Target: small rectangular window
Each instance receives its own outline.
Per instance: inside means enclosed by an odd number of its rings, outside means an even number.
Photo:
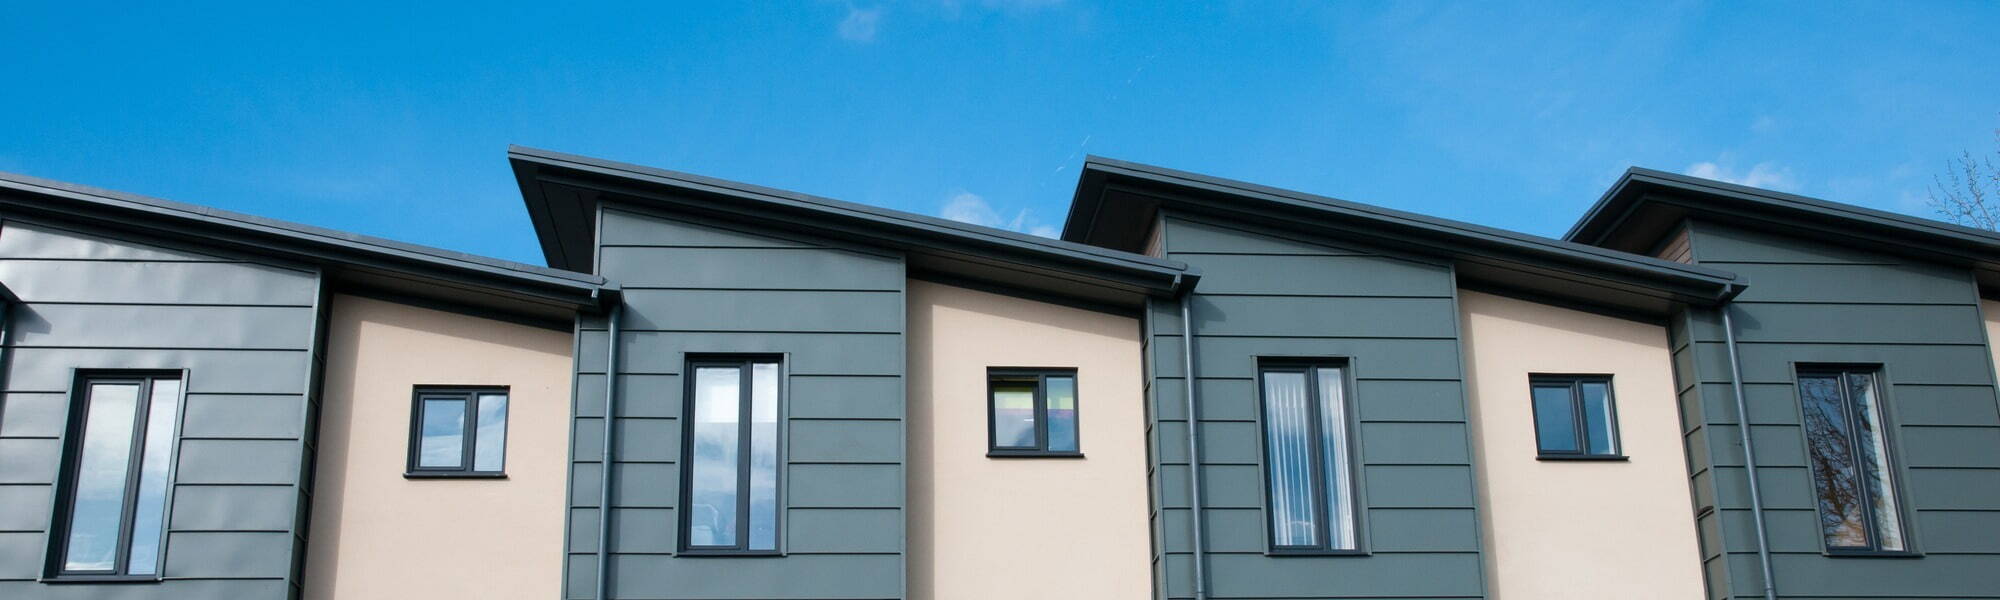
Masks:
[[[1264,444],[1268,535],[1273,553],[1349,551],[1358,549],[1356,494],[1354,488],[1351,413],[1343,365],[1274,361],[1259,366],[1260,407]]]
[[[686,391],[683,482],[680,545],[683,552],[726,554],[776,554],[778,547],[779,424],[782,390],[780,362],[774,358],[704,358],[689,361]]]
[[[499,477],[504,475],[505,451],[509,397],[507,388],[478,388],[419,386],[414,392],[411,440],[406,477]]]
[[[59,507],[49,570],[55,576],[158,577],[165,532],[164,527],[182,396],[182,374],[177,372],[102,372],[80,377],[68,430]]]
[[[1531,378],[1531,397],[1539,456],[1546,459],[1622,459],[1614,401],[1612,395],[1611,380],[1609,376],[1537,375]]]
[[[1894,468],[1888,442],[1888,428],[1882,409],[1875,370],[1852,368],[1801,368],[1797,378],[1808,452],[1824,543],[1829,552],[1909,552],[1902,525],[1900,502],[1894,483]]]
[[[1034,369],[1007,368],[988,370],[989,414],[989,457],[1080,457],[1077,405],[1077,379],[1075,369]]]

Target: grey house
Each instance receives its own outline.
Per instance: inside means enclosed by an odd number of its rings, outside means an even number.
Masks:
[[[1128,598],[1245,600],[1367,598],[2000,598],[2000,406],[1991,333],[1999,328],[2000,235],[1791,195],[1634,168],[1561,241],[1125,161],[1088,158],[1060,240],[634,165],[517,147],[508,156],[549,266],[524,265],[21,176],[0,178],[0,598],[463,598],[675,599]]]

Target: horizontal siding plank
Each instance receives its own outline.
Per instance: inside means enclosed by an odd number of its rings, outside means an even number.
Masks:
[[[1453,302],[1450,298],[1404,298],[1241,296],[1215,296],[1195,295],[1191,316],[1198,333],[1203,336],[1381,337],[1392,338],[1447,338],[1455,335],[1455,322],[1450,318]],[[1167,321],[1155,326],[1163,333],[1179,333],[1178,321]]]
[[[286,577],[290,571],[293,534],[280,532],[174,532],[168,534],[164,571],[178,577]]]
[[[0,281],[7,281],[10,290],[27,303],[78,303],[307,306],[313,306],[317,288],[313,274],[289,268],[250,263],[130,262],[106,262],[63,260],[24,260],[0,253]]]
[[[1376,256],[1246,255],[1183,255],[1178,258],[1202,270],[1203,276],[1200,286],[1202,294],[1316,296],[1422,296],[1450,298],[1453,292],[1448,268]]]
[[[894,259],[846,251],[819,249],[607,247],[603,249],[604,276],[628,288],[705,288],[729,289],[818,290],[856,289],[901,290],[903,272],[901,262]]]
[[[1903,305],[1759,304],[1735,303],[1738,342],[1832,342],[1846,344],[1948,343],[1981,345],[1984,340],[1978,308],[1973,305]]]
[[[17,220],[4,222],[4,233],[0,233],[0,255],[12,259],[55,259],[89,261],[214,261],[225,260],[217,256],[181,249],[114,239],[95,234]]]
[[[283,531],[290,529],[296,506],[296,490],[289,486],[274,486],[185,485],[176,487],[171,525],[175,530],[250,530]]]
[[[55,439],[0,439],[0,473],[0,484],[51,484],[55,481],[61,454],[61,442]]]
[[[710,247],[782,247],[811,248],[819,245],[784,238],[689,222],[682,220],[627,210],[608,208],[602,212],[602,230],[599,243],[607,246],[630,245],[676,245]]]
[[[902,423],[894,421],[820,420],[792,420],[789,424],[788,461],[795,463],[823,462],[834,463],[892,463],[901,461],[903,440]]]
[[[815,465],[789,465],[789,506],[796,508],[901,508],[903,499],[902,470],[898,465]]]
[[[190,371],[187,391],[191,393],[234,393],[295,394],[302,393],[306,378],[307,353],[290,351],[203,350],[138,350],[83,348],[16,348],[10,350],[8,359],[12,366],[5,384],[9,391],[59,391],[70,389],[72,369],[186,369]]]
[[[186,437],[287,438],[299,438],[305,401],[302,395],[229,395],[191,394],[187,396],[182,435]]]
[[[897,509],[854,509],[836,510],[814,509],[792,509],[787,513],[788,551],[798,553],[900,553],[904,540],[904,513]]]
[[[63,433],[68,403],[66,393],[9,393],[0,396],[0,437],[56,437]]]
[[[292,484],[299,480],[300,445],[294,441],[252,440],[182,440],[176,482],[183,484]]]
[[[684,366],[687,354],[754,353],[782,353],[792,358],[786,369],[793,375],[871,375],[899,377],[903,358],[902,340],[900,334],[858,334],[836,335],[801,333],[683,333],[634,332],[621,334],[621,373],[678,374]],[[605,332],[585,332],[582,337],[579,365],[604,365],[606,349]]]
[[[58,347],[252,349],[280,349],[305,350],[310,348],[314,310],[308,307],[248,307],[81,305],[28,304],[14,310],[15,326],[9,329],[9,346]]]
[[[1930,304],[1976,304],[1978,295],[1968,272],[1949,268],[1919,264],[1883,265],[1817,264],[1730,264],[1718,267],[1737,273],[1754,283],[1735,299],[1737,303],[1774,302],[1818,303]]]
[[[883,292],[735,290],[627,290],[624,295],[627,306],[623,326],[626,330],[840,332],[899,333],[904,308],[900,292]]]
[[[0,531],[41,531],[50,524],[48,511],[50,507],[52,486],[44,485],[0,485]]]
[[[1377,379],[1413,379],[1458,380],[1458,345],[1455,340],[1395,339],[1232,338],[1200,336],[1195,343],[1197,371],[1203,377],[1251,378],[1255,375],[1258,357],[1351,357],[1352,377],[1358,380]],[[1162,356],[1180,356],[1182,339],[1177,336],[1161,336],[1154,339]],[[1183,369],[1181,361],[1162,361],[1156,373],[1157,377],[1181,377]]]

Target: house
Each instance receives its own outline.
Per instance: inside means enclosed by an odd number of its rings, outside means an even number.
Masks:
[[[508,155],[548,266],[520,264],[17,175],[0,181],[0,598],[568,598],[572,599],[1361,598],[2000,598],[2000,407],[1990,333],[1999,322],[2000,235],[1837,203],[1633,168],[1560,240],[1128,162],[1087,158],[1060,241],[665,170],[518,147]]]

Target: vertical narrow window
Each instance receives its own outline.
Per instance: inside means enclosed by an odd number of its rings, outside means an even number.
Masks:
[[[80,378],[63,467],[62,504],[53,541],[52,574],[56,576],[114,576],[157,577],[163,543],[182,387],[181,374],[105,374]]]
[[[989,457],[1080,457],[1077,404],[1078,400],[1076,371],[1072,369],[1045,369],[997,368],[988,370],[989,414]]]
[[[406,476],[415,478],[438,477],[499,477],[504,475],[507,420],[509,397],[506,389],[420,386],[413,392],[412,431]]]
[[[780,364],[772,358],[700,359],[690,361],[685,410],[686,428],[681,547],[685,553],[776,553],[779,536],[779,440],[783,389]]]
[[[1615,410],[1609,376],[1537,375],[1531,378],[1531,398],[1539,457],[1546,459],[1622,459]]]
[[[1901,511],[1874,369],[1813,368],[1799,370],[1798,381],[1809,459],[1825,548],[1833,552],[1908,552],[1901,521]]]
[[[1316,552],[1356,550],[1358,546],[1352,454],[1351,411],[1346,393],[1345,368],[1336,364],[1277,362],[1261,365],[1259,372],[1269,535],[1273,552]]]

